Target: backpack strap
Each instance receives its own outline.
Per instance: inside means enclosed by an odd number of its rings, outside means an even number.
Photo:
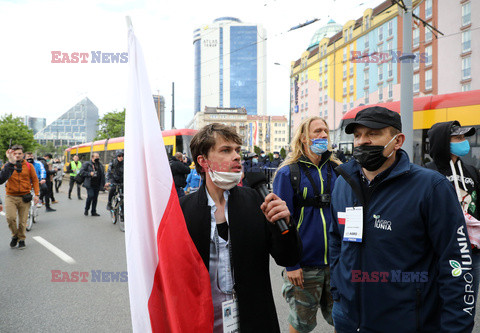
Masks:
[[[300,181],[301,177],[298,163],[292,163],[294,164],[289,164],[290,176],[290,180],[293,190],[295,196],[299,194],[300,190]]]
[[[326,187],[323,194],[319,190],[311,175],[308,167],[298,162],[290,165],[290,175],[292,186],[294,190],[294,205],[299,205],[300,207],[311,206],[318,208],[325,208],[329,206],[331,201],[331,189],[332,167],[326,163],[327,171],[327,182]],[[302,168],[307,178],[311,184],[314,192],[314,196],[312,197],[303,198],[302,194],[300,192],[300,167]]]

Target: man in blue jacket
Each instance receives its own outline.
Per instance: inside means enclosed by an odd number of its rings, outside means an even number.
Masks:
[[[282,292],[290,308],[288,320],[290,324],[289,332],[294,333],[298,332],[307,333],[315,330],[317,311],[320,308],[325,319],[329,324],[333,325],[331,314],[333,302],[330,290],[330,274],[328,258],[328,232],[332,219],[330,209],[330,197],[337,177],[333,169],[340,164],[329,149],[329,131],[326,121],[319,117],[309,117],[300,124],[292,140],[292,152],[275,175],[272,191],[285,201],[294,219],[298,221],[297,227],[303,246],[302,259],[293,266],[286,267]]]
[[[334,303],[332,315],[337,332],[465,332],[473,330],[475,312],[471,249],[463,214],[456,200],[455,192],[445,177],[438,173],[410,163],[408,156],[401,148],[405,139],[402,129],[400,115],[383,107],[370,107],[359,112],[354,121],[346,126],[345,133],[354,135],[354,160],[337,168],[339,175],[332,196],[332,212],[334,219],[330,229],[330,245],[331,284]]]

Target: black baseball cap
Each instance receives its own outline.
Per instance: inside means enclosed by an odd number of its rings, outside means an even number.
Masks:
[[[386,127],[391,126],[401,131],[402,129],[400,114],[386,108],[378,106],[374,106],[362,110],[358,112],[356,116],[354,121],[348,124],[345,129],[345,134],[352,134],[356,125],[362,125],[369,128],[376,129],[381,129]]]
[[[466,137],[473,136],[476,132],[476,131],[474,127],[462,127],[458,125],[454,124],[451,128],[451,136],[463,135]]]

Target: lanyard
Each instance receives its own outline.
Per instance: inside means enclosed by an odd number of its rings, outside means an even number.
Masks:
[[[232,277],[232,282],[233,286],[231,291],[230,291],[225,292],[229,294],[231,293],[233,297],[234,300],[236,300],[235,283],[233,263],[232,247],[230,231],[230,227],[228,230],[228,237],[229,241],[228,245],[230,266],[230,270]],[[217,255],[220,259],[220,252],[219,239],[217,226],[215,226],[214,236],[214,240],[217,253]],[[218,268],[217,270],[217,279],[218,277]]]

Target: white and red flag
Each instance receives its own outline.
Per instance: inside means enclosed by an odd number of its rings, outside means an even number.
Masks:
[[[148,79],[143,53],[130,22],[129,25],[128,39],[129,47],[129,67],[128,98],[126,112],[125,157],[125,231],[130,303],[133,331],[138,333],[153,332],[183,333],[188,332],[213,332],[213,310],[209,274],[195,246],[188,233],[173,181]]]

